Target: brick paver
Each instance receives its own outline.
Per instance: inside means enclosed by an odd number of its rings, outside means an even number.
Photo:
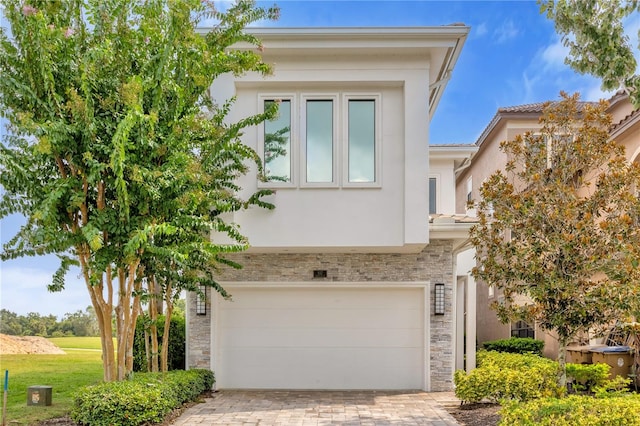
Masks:
[[[186,410],[173,424],[177,426],[206,425],[285,425],[289,426],[326,425],[372,425],[411,425],[454,426],[459,424],[442,406],[457,402],[452,393],[434,393],[398,391],[270,391],[223,390],[218,392],[211,398]]]

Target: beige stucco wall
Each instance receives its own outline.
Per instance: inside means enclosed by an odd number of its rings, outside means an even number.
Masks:
[[[478,189],[484,180],[497,169],[504,169],[507,160],[505,155],[499,150],[499,143],[503,140],[512,140],[516,135],[529,131],[535,132],[540,127],[536,119],[532,118],[527,120],[522,119],[516,120],[503,119],[482,143],[480,150],[473,159],[472,165],[456,180],[456,208],[459,213],[463,213],[466,200],[466,182],[469,176],[473,176],[473,198],[479,199]],[[617,99],[609,111],[612,115],[615,130],[612,135],[616,141],[625,147],[627,157],[629,161],[640,161],[640,118],[631,115],[634,110],[631,104],[625,99]],[[484,341],[510,337],[510,325],[501,324],[493,311],[489,307],[491,303],[501,296],[496,290],[493,297],[489,297],[489,288],[482,282],[477,282],[477,337],[480,344]],[[536,326],[535,332],[536,338],[545,341],[544,355],[554,359],[558,355],[558,342],[553,333],[546,332]],[[615,126],[619,121],[624,121],[621,125]]]

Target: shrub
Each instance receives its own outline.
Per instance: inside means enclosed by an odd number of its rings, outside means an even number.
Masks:
[[[608,378],[610,367],[609,365],[603,363],[593,364],[579,364],[567,363],[566,368],[567,380],[572,382],[575,390],[577,391],[592,392],[594,387],[600,387],[604,386]]]
[[[541,355],[544,345],[543,341],[530,338],[526,338],[510,337],[512,338],[485,342],[483,346],[485,350],[492,351],[523,354],[530,353]]]
[[[185,371],[174,371],[166,374],[158,373],[148,373],[136,374],[132,380],[119,382],[112,382],[81,388],[75,396],[74,406],[71,412],[72,419],[80,424],[90,426],[107,426],[111,425],[134,426],[150,423],[160,423],[171,410],[178,407],[185,402],[196,399],[202,392],[211,389],[214,381],[213,373],[208,370],[194,370]]]
[[[505,404],[500,412],[502,417],[499,425],[520,426],[604,426],[614,425],[640,426],[640,395],[628,394],[607,398],[596,398],[589,396],[581,396],[573,395],[563,399],[548,398],[531,401],[525,403],[513,401]]]
[[[461,370],[456,371],[454,378],[456,396],[464,402],[478,402],[485,399],[495,402],[505,399],[525,401],[530,399],[553,396],[558,396],[562,393],[557,383],[558,364],[551,360],[530,354],[517,354],[480,351],[479,356],[479,367],[473,370],[468,374]]]
[[[186,329],[184,316],[171,316],[168,357],[168,370],[184,370],[186,357],[185,351]],[[144,339],[145,317],[140,316],[137,323],[134,340],[134,359],[133,370],[139,372],[144,372],[148,371]],[[161,348],[162,337],[164,332],[164,316],[159,316],[158,321],[158,327],[159,351]]]

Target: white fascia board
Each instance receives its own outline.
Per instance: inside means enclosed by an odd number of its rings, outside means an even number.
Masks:
[[[461,25],[452,25],[450,26],[418,27],[341,27],[329,28],[325,27],[311,28],[247,28],[245,31],[262,41],[267,51],[307,48],[328,49],[380,48],[391,48],[420,49],[436,47],[447,48],[456,48],[460,39],[465,39],[469,31],[469,27]],[[255,49],[255,46],[245,42],[239,42],[233,47],[239,49]],[[212,29],[199,27],[198,31],[204,34]]]
[[[475,223],[460,223],[445,222],[443,223],[429,223],[429,231],[430,239],[434,240],[437,239],[453,239],[468,238],[470,230]]]
[[[445,159],[460,160],[471,157],[477,152],[479,148],[478,146],[469,144],[470,145],[457,145],[453,146],[449,145],[429,145],[429,151],[430,159]]]
[[[261,39],[272,39],[285,38],[289,40],[315,39],[320,40],[334,39],[347,40],[355,40],[365,38],[369,40],[422,40],[427,41],[424,45],[431,45],[430,43],[440,46],[443,44],[435,44],[436,40],[449,40],[450,44],[467,35],[470,27],[462,25],[450,25],[448,26],[410,27],[296,27],[280,28],[276,27],[260,28],[247,28],[246,32]]]

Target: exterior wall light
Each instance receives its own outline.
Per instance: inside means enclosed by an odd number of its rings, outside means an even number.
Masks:
[[[437,283],[435,284],[434,307],[434,315],[445,315],[445,287],[444,283]]]
[[[197,286],[199,291],[198,291],[196,295],[196,314],[199,315],[206,315],[206,298],[207,294],[206,290],[206,286],[202,285]]]

